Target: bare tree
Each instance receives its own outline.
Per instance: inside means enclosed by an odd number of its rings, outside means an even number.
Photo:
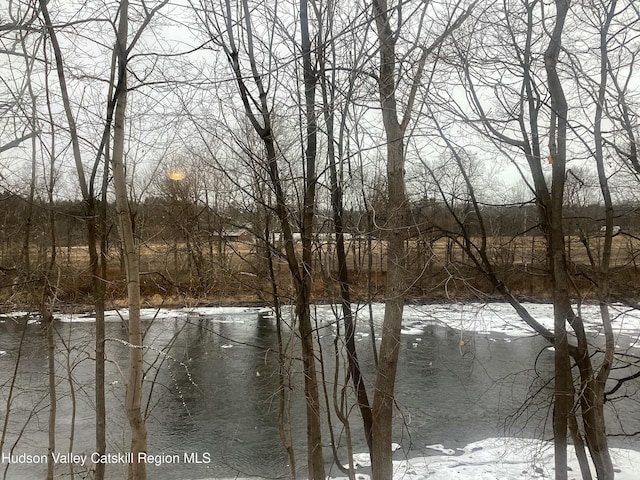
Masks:
[[[339,33],[334,30],[334,12],[337,6],[334,2],[329,2],[324,13],[316,5],[316,17],[320,26],[318,43],[324,47],[319,50],[319,76],[327,140],[327,151],[333,223],[336,239],[336,250],[342,319],[345,327],[344,340],[347,351],[347,359],[350,377],[353,384],[364,427],[366,441],[370,451],[372,446],[372,436],[373,416],[355,345],[355,324],[351,298],[349,269],[345,244],[344,195],[344,170],[345,142],[348,115],[338,116],[336,113],[338,109],[336,96],[341,87],[337,82],[337,46],[326,39]],[[358,73],[358,60],[347,77],[348,84],[344,102],[346,106],[353,101]],[[335,127],[336,117],[340,120],[339,127]]]
[[[128,480],[146,479],[146,461],[139,462],[139,454],[147,451],[147,432],[141,406],[143,375],[143,342],[140,313],[140,282],[139,259],[135,241],[125,173],[124,156],[126,111],[128,87],[127,78],[128,49],[127,44],[129,20],[129,7],[128,0],[121,0],[119,11],[119,19],[116,48],[117,56],[117,83],[114,100],[115,104],[113,150],[111,161],[113,173],[117,214],[124,255],[127,283],[129,342],[129,373],[126,391],[125,407],[131,430],[131,450],[134,461],[129,465]]]
[[[104,396],[104,282],[106,276],[106,265],[103,247],[101,256],[98,252],[96,243],[100,232],[101,244],[104,248],[104,238],[106,227],[106,202],[103,202],[103,207],[100,211],[100,227],[96,227],[96,204],[94,192],[96,175],[101,161],[101,154],[98,155],[89,182],[87,180],[81,154],[80,143],[70,97],[67,86],[67,82],[62,51],[59,44],[56,29],[53,24],[46,2],[40,2],[40,8],[44,23],[49,36],[54,54],[55,64],[64,108],[67,119],[77,174],[82,195],[85,202],[87,217],[87,237],[89,249],[89,261],[92,274],[92,282],[96,311],[96,449],[100,454],[106,453],[106,408]],[[98,464],[96,471],[96,478],[100,479],[104,474],[104,465]],[[103,201],[106,197],[106,183],[107,179],[106,174],[103,179]],[[103,134],[103,139],[109,133],[108,127]]]
[[[245,114],[264,145],[269,186],[273,193],[275,203],[274,208],[284,240],[285,257],[296,291],[296,314],[302,346],[307,422],[307,446],[308,474],[311,479],[323,479],[325,475],[321,433],[321,413],[313,341],[313,331],[310,306],[312,283],[312,245],[317,177],[316,167],[317,131],[315,109],[316,74],[313,69],[311,37],[309,33],[309,13],[307,0],[300,1],[298,19],[301,30],[301,42],[299,46],[301,53],[303,77],[304,101],[304,158],[300,235],[302,242],[302,254],[300,259],[296,253],[291,220],[291,214],[281,179],[278,150],[273,126],[272,111],[273,106],[269,104],[269,87],[271,80],[260,67],[256,51],[257,40],[254,31],[254,16],[247,0],[243,0],[234,16],[231,4],[228,0],[221,6],[224,13],[221,17],[204,1],[195,9],[212,40],[222,48],[232,69]],[[266,43],[269,48],[274,48],[274,31],[278,12],[268,11],[267,16],[270,20]],[[242,58],[237,38],[242,35],[246,58]],[[246,82],[247,72],[253,80],[252,86]],[[240,34],[234,31],[242,26]]]
[[[47,2],[43,0],[39,5],[53,50],[61,95],[67,121],[71,144],[81,193],[87,207],[88,221],[88,238],[92,281],[97,313],[96,328],[96,405],[97,409],[96,430],[96,451],[102,453],[106,450],[105,435],[104,372],[104,280],[106,276],[105,252],[106,218],[106,162],[102,163],[103,155],[110,156],[109,146],[112,123],[114,128],[113,151],[111,161],[116,189],[117,206],[120,222],[120,230],[125,248],[130,309],[129,326],[131,359],[129,380],[125,404],[132,431],[132,450],[135,462],[130,466],[129,479],[142,479],[146,477],[144,462],[139,464],[137,453],[146,451],[146,432],[140,407],[142,383],[142,337],[140,317],[139,275],[137,251],[133,236],[132,217],[129,210],[127,185],[124,170],[124,148],[127,90],[127,70],[129,57],[132,50],[155,14],[166,4],[166,0],[150,8],[143,4],[143,16],[140,28],[136,31],[129,45],[127,41],[129,19],[128,15],[129,3],[124,0],[118,6],[119,23],[116,29],[117,36],[113,53],[112,73],[104,129],[100,132],[95,163],[88,178],[85,173],[79,134],[70,96],[63,53],[58,40],[57,29],[50,16]],[[104,165],[102,189],[102,207],[98,211],[95,191],[100,165]],[[101,477],[104,473],[104,465],[99,465],[97,475]],[[100,228],[95,226],[96,217],[102,222]],[[98,241],[101,246],[101,255],[97,249]]]
[[[379,71],[378,84],[382,119],[386,136],[387,217],[385,226],[387,243],[387,269],[385,311],[372,408],[374,420],[372,431],[372,461],[373,479],[384,480],[392,477],[392,418],[395,380],[396,376],[404,302],[408,285],[406,273],[407,261],[405,247],[406,233],[409,222],[407,198],[405,186],[405,138],[428,55],[436,49],[450,33],[460,26],[473,10],[475,2],[456,18],[450,18],[446,29],[429,46],[413,45],[420,51],[414,72],[409,82],[409,91],[403,113],[398,105],[397,93],[397,46],[402,26],[402,14],[406,6],[400,2],[391,9],[386,0],[373,0],[373,13],[378,35],[379,61]],[[407,16],[420,15],[419,28],[428,28],[423,24],[426,11],[419,8]],[[397,31],[392,30],[393,14],[397,15]]]
[[[564,226],[562,214],[567,153],[567,103],[561,81],[558,74],[557,67],[565,21],[569,8],[569,1],[556,0],[557,11],[554,29],[544,56],[551,102],[551,115],[549,139],[549,148],[551,160],[553,164],[551,198],[549,206],[551,210],[549,230],[549,258],[553,281],[555,354],[555,374],[554,409],[553,420],[556,480],[563,480],[567,479],[567,439],[568,419],[572,407],[569,351],[566,324],[571,308],[565,251]]]
[[[6,75],[0,82],[3,87],[7,88],[6,97],[0,98],[0,112],[2,119],[0,130],[4,135],[9,132],[11,140],[4,138],[0,142],[0,153],[19,147],[28,140],[32,140],[32,146],[40,133],[33,114],[35,95],[32,79],[34,75],[34,66],[39,63],[38,53],[43,36],[38,24],[38,12],[34,5],[27,3],[10,2],[5,12],[8,18],[0,27],[0,51],[8,61],[8,68],[25,73],[21,76]],[[10,85],[12,76],[16,81],[14,85]],[[12,57],[16,61],[15,65],[11,61]]]
[[[508,1],[498,8],[500,20],[485,30],[489,35],[458,38],[458,53],[462,61],[462,77],[477,118],[457,114],[472,128],[483,132],[497,148],[505,153],[517,148],[525,156],[529,169],[523,178],[533,194],[538,208],[538,221],[546,242],[546,267],[552,282],[555,326],[553,333],[542,327],[512,295],[508,286],[495,269],[492,261],[484,255],[486,234],[482,233],[480,246],[470,241],[468,252],[497,290],[506,297],[526,322],[555,345],[554,440],[557,478],[567,478],[567,447],[570,434],[585,478],[591,478],[584,448],[589,451],[599,479],[612,478],[613,474],[607,443],[603,404],[606,398],[605,387],[615,356],[611,319],[608,311],[611,293],[609,289],[611,248],[614,212],[602,147],[606,144],[601,126],[604,108],[607,103],[607,76],[609,32],[611,21],[622,11],[614,1],[586,7],[582,17],[571,10],[569,2],[557,1],[555,11],[550,11],[537,1],[517,5]],[[568,146],[571,139],[584,146],[588,156],[594,160],[605,211],[604,246],[601,259],[590,261],[596,270],[597,299],[600,303],[600,320],[604,334],[604,348],[594,348],[589,344],[579,306],[573,306],[573,298],[581,299],[582,294],[569,273],[573,267],[567,259],[565,194],[567,189],[567,177],[572,174],[567,165],[575,154]],[[504,80],[495,82],[485,69],[480,76],[468,60],[471,49],[461,46],[469,41],[487,44],[496,25],[503,27],[514,56],[514,61],[506,67],[504,54],[511,55],[497,47],[501,54],[486,59],[485,68],[507,68],[509,73]],[[580,25],[581,18],[592,18],[590,28],[597,29],[598,55],[597,79],[590,78],[584,65],[594,63],[591,58],[573,50],[576,25]],[[576,102],[575,98],[565,96],[570,84],[580,92],[586,90],[596,108],[592,111],[583,106],[573,110],[573,122],[568,119],[570,102]],[[548,158],[544,158],[540,131],[545,131],[544,122],[548,122]],[[486,109],[489,84],[494,90],[496,108]],[[543,171],[543,161],[551,164],[551,184],[549,189]],[[516,28],[514,8],[522,8],[522,29]],[[548,33],[538,28],[539,22],[552,20],[554,26]],[[538,74],[540,56],[544,61],[546,80]],[[569,77],[559,66],[562,62],[572,64]],[[534,50],[544,39],[546,46],[544,52]],[[474,26],[483,30],[483,22],[479,17]],[[583,127],[591,114],[593,119],[590,128]],[[484,212],[476,207],[476,214],[480,219]],[[571,362],[575,363],[577,371],[574,378]],[[567,25],[573,34],[566,35]],[[569,333],[576,339],[568,342]],[[473,191],[468,181],[468,191]]]

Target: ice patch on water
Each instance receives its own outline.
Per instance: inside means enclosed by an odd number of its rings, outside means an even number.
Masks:
[[[177,320],[184,321],[202,319],[209,319],[223,323],[243,323],[246,316],[259,314],[263,309],[256,307],[187,307],[183,308],[143,308],[140,312],[141,319],[144,321],[154,321]],[[56,319],[65,323],[89,323],[97,321],[94,313],[89,314],[85,313],[80,314],[76,313],[62,313],[56,315]],[[129,317],[128,309],[125,308],[117,310],[108,310],[104,312],[105,322],[112,322],[127,321]]]
[[[453,455],[457,452],[455,450],[446,448],[441,444],[434,444],[432,445],[427,445],[426,448],[431,450],[438,451],[446,455]]]
[[[446,304],[406,305],[404,319],[406,326],[401,333],[418,335],[428,325],[439,324],[457,331],[488,335],[495,339],[498,335],[509,338],[533,336],[537,333],[523,321],[508,303],[482,303],[476,302],[464,304],[456,303]],[[619,304],[614,304],[609,306],[614,334],[636,336],[640,335],[640,312]],[[535,320],[548,329],[554,331],[553,308],[552,304],[522,303]],[[595,335],[603,333],[598,305],[583,305],[579,310],[587,333]]]
[[[453,303],[414,305],[405,305],[402,334],[421,338],[426,328],[431,325],[438,325],[463,333],[470,333],[489,336],[490,340],[508,342],[512,339],[536,335],[535,331],[524,322],[510,305],[505,303]],[[166,308],[146,308],[141,310],[142,321],[182,321],[205,320],[215,323],[241,323],[249,321],[251,317],[271,318],[272,311],[269,307],[227,306],[223,307],[187,307],[174,309]],[[640,312],[619,304],[609,306],[614,333],[619,337],[625,335],[632,338],[624,344],[620,343],[621,348],[640,348]],[[598,305],[582,305],[580,310],[587,333],[595,336],[603,333]],[[549,330],[553,331],[553,308],[552,304],[522,303],[534,319]],[[335,305],[315,305],[314,312],[319,324],[333,329],[340,316],[339,311]],[[56,319],[64,323],[73,322],[84,323],[95,322],[95,314],[56,314]],[[128,319],[128,309],[105,311],[105,322],[117,322]],[[380,328],[384,315],[384,303],[371,305],[375,325]],[[368,308],[360,308],[355,311],[360,330],[363,330],[364,322],[368,322]],[[15,318],[28,316],[27,312],[14,312],[5,316]],[[356,333],[358,341],[370,333],[361,331]],[[286,321],[293,313],[286,308],[283,312]]]

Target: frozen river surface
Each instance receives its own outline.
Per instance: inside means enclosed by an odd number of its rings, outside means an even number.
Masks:
[[[549,415],[553,354],[544,340],[532,332],[506,304],[447,303],[406,306],[397,387],[395,429],[397,479],[527,479],[552,478],[552,448],[542,440],[551,438]],[[287,478],[287,458],[278,438],[278,378],[276,323],[258,308],[222,307],[213,308],[145,310],[147,375],[149,451],[159,462],[149,464],[149,479]],[[8,316],[0,319],[0,415],[4,421],[10,378],[19,355],[19,371],[2,454],[46,455],[48,405],[46,340],[35,317],[26,325]],[[84,478],[92,467],[93,423],[92,351],[94,320],[90,315],[59,315],[57,325],[58,404],[57,451],[86,455],[87,461],[73,466],[77,478]],[[124,377],[127,367],[126,333],[120,312],[109,312],[107,325],[109,449],[114,455],[128,451],[127,424],[123,413]],[[640,420],[635,403],[620,401],[610,407],[609,425],[618,479],[636,479],[640,461],[638,440],[620,435],[640,431]],[[291,422],[299,469],[303,478],[305,429],[301,367],[295,359],[287,386],[292,395]],[[335,332],[340,326],[330,305],[315,307],[325,363],[328,392],[332,396]],[[612,312],[618,350],[640,355],[640,316],[615,306]],[[374,373],[368,306],[358,312],[357,345],[370,396]],[[4,461],[0,466],[10,480],[41,478],[45,465]],[[596,306],[584,306],[582,313],[594,344],[601,340]],[[553,326],[551,305],[526,304],[533,316],[547,327]],[[350,413],[355,452],[366,450],[356,409]],[[340,462],[346,464],[344,433],[334,415],[333,427]],[[110,479],[122,479],[127,464],[115,462],[106,468]],[[68,444],[72,429],[69,372],[71,369],[76,406],[72,445]],[[356,456],[359,479],[369,478],[366,454]],[[327,471],[334,479],[345,476],[332,463],[331,448],[326,448]],[[382,321],[383,305],[375,304],[372,309],[377,332]],[[70,465],[61,463],[56,466],[61,476],[69,473]],[[328,427],[322,440],[329,446]],[[297,345],[293,345],[292,356],[297,358]],[[578,479],[577,464],[571,466]]]

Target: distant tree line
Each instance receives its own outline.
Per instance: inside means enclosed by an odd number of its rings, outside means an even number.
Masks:
[[[131,204],[144,273],[151,276],[143,280],[145,297],[167,293],[203,296],[210,301],[231,300],[235,292],[247,285],[242,273],[247,272],[265,277],[263,253],[259,248],[261,232],[257,212],[241,205],[217,207],[207,204],[203,192],[193,198],[178,198],[174,192],[165,196],[150,196]],[[89,254],[85,233],[86,216],[83,201],[62,200],[51,203],[36,199],[30,210],[27,197],[5,191],[0,200],[3,234],[0,252],[4,298],[9,298],[13,281],[20,282],[20,272],[23,267],[26,225],[29,214],[30,249],[34,265],[44,266],[49,255],[50,215],[54,215],[57,235],[57,256],[68,277],[73,279],[63,297],[69,300],[84,298],[90,287],[88,278],[79,272],[80,261]],[[460,244],[466,234],[476,238],[481,235],[475,210],[464,204],[453,208],[464,221],[465,231],[461,230],[451,210],[442,202],[434,198],[412,200],[409,207],[412,224],[407,226],[407,245],[412,258],[412,275],[418,276],[410,295],[416,298],[441,298],[445,292],[434,287],[443,280],[438,276],[447,269],[458,269],[458,274],[451,274],[454,283],[475,270]],[[523,296],[547,296],[549,286],[544,277],[544,241],[533,203],[485,205],[480,207],[482,218],[488,225],[492,256],[496,266],[506,275],[518,275],[522,284],[516,291]],[[375,277],[379,293],[384,286],[385,262],[385,210],[381,205],[374,223],[367,222],[367,211],[351,209],[343,214],[343,225],[351,265],[360,286],[356,291],[362,296],[366,275]],[[589,257],[603,237],[604,205],[597,204],[567,205],[565,209],[568,254],[576,273],[589,267]],[[638,275],[636,258],[640,252],[640,215],[634,203],[619,204],[615,220],[617,253],[616,267],[634,273],[619,285],[618,296],[632,295]],[[330,272],[336,270],[334,226],[330,211],[318,210],[319,225],[315,228],[314,243],[319,247],[313,260],[318,264],[326,263]],[[107,206],[109,222],[107,240],[111,279],[123,278],[122,254],[115,224],[115,206],[111,201]],[[255,301],[264,297],[265,282],[250,282]],[[470,282],[490,295],[496,293],[478,277]],[[282,247],[282,232],[273,230],[270,234],[273,245]],[[366,261],[370,249],[374,250],[375,264],[373,272],[368,272]],[[316,290],[317,299],[328,299],[327,292]],[[454,290],[458,295],[465,296],[465,286]],[[125,293],[115,288],[111,293],[112,298]],[[226,291],[219,288],[226,283]]]

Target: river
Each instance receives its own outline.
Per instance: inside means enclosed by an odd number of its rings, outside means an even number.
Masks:
[[[253,308],[218,308],[145,310],[145,356],[147,367],[144,407],[148,416],[148,478],[158,480],[253,477],[287,478],[287,458],[278,435],[278,362],[275,320]],[[407,306],[398,373],[394,440],[399,444],[397,458],[431,455],[435,453],[428,445],[440,444],[445,449],[461,448],[472,442],[495,436],[550,438],[549,401],[553,354],[543,339],[524,328],[506,304],[449,304]],[[42,478],[47,466],[37,462],[47,451],[48,394],[46,338],[36,316],[27,322],[18,314],[0,318],[0,417],[4,422],[11,378],[18,359],[18,372],[9,416],[0,474],[11,480]],[[93,343],[95,325],[90,315],[59,315],[56,324],[57,403],[56,452],[73,452],[74,458],[60,457],[55,469],[60,475],[70,473],[72,459],[75,478],[87,478],[97,458],[92,458],[94,439],[94,383]],[[128,360],[126,324],[112,311],[106,325],[108,428],[108,479],[125,479],[128,430],[123,403]],[[299,472],[304,473],[305,419],[298,344],[291,346],[292,372],[285,385],[291,397],[291,424]],[[333,400],[335,330],[341,328],[328,305],[315,307],[330,404]],[[372,393],[374,367],[367,308],[361,308],[358,321],[357,346],[370,397]],[[633,402],[619,402],[610,411],[609,433],[640,431],[640,423]],[[626,349],[637,349],[637,325],[618,328],[617,344]],[[354,407],[349,414],[356,453],[365,450],[358,412]],[[334,414],[332,425],[340,462],[346,464],[344,431]],[[328,475],[340,475],[333,462],[327,421],[324,436]],[[530,305],[536,315],[550,321],[549,305]],[[639,449],[639,442],[612,436],[612,443]],[[379,332],[383,308],[374,304],[374,325]],[[71,397],[72,389],[76,406],[74,422]],[[615,421],[616,415],[624,419],[623,425]],[[70,447],[73,422],[73,443]]]

